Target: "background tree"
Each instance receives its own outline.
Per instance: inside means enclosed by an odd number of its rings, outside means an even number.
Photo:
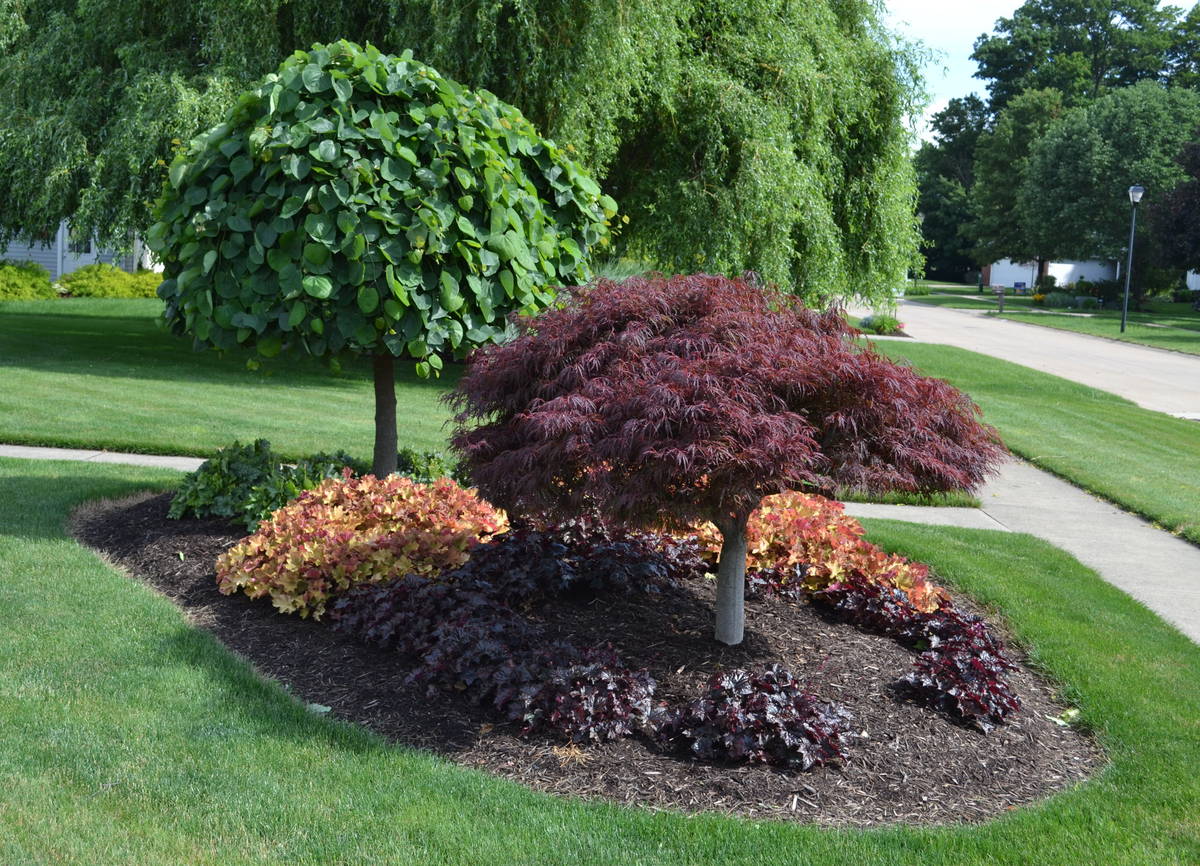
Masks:
[[[611,518],[636,525],[683,525],[712,520],[724,537],[719,560],[716,639],[730,645],[742,641],[747,520],[764,495],[804,487],[932,491],[976,487],[1002,452],[991,429],[980,424],[975,404],[949,385],[851,345],[839,312],[818,315],[739,278],[653,275],[572,290],[567,303],[523,324],[520,338],[475,352],[453,398],[459,410],[453,444],[466,461],[483,496],[512,513],[574,514],[596,508]]]
[[[1062,96],[1057,90],[1043,89],[1024,92],[1014,97],[1001,112],[991,129],[979,137],[975,153],[975,184],[972,195],[972,220],[966,232],[974,239],[973,258],[984,265],[1007,257],[1017,262],[1036,261],[1040,267],[1047,257],[1044,250],[1039,248],[1040,231],[1019,197],[1029,170],[1029,155],[1035,144],[1063,113]]]
[[[1083,105],[1110,90],[1161,78],[1167,68],[1167,54],[1176,39],[1174,31],[1179,10],[1170,6],[1160,6],[1158,0],[1120,0],[1116,2],[1097,2],[1093,0],[1028,0],[1009,17],[998,19],[993,33],[981,36],[976,42],[972,58],[980,65],[976,77],[988,81],[992,112],[998,112],[1023,91],[1050,88],[1062,93],[1067,106]]]
[[[978,97],[971,95],[963,98],[952,99],[946,108],[934,115],[930,123],[934,141],[923,142],[914,159],[919,191],[918,210],[923,217],[922,230],[926,247],[926,270],[931,276],[959,281],[975,265],[971,255],[971,242],[964,231],[971,218],[971,191],[975,182],[974,159],[976,145],[988,122],[987,107]]]
[[[572,152],[621,202],[633,221],[620,240],[624,250],[666,268],[741,271],[747,267],[811,296],[854,290],[886,295],[916,258],[915,193],[905,123],[917,97],[914,55],[882,31],[877,6],[868,0],[817,0],[803,4],[715,0],[432,0],[263,1],[37,0],[24,7],[23,34],[0,58],[0,236],[53,229],[63,217],[107,244],[127,245],[131,231],[145,231],[175,138],[187,139],[218,122],[243,90],[278,65],[291,48],[351,35],[396,52],[407,48],[471,87],[486,87],[522,110],[539,129]]]
[[[1195,89],[1200,88],[1200,2],[1189,11],[1185,17],[1177,22],[1172,33],[1173,39],[1167,55],[1168,81],[1173,85]]]
[[[381,478],[396,467],[395,357],[413,358],[421,376],[441,367],[443,354],[461,353],[505,335],[507,312],[534,312],[554,300],[550,283],[586,280],[589,248],[606,242],[615,203],[555,145],[541,138],[517,110],[485,92],[472,92],[405,54],[397,58],[344,41],[295,53],[253,90],[242,95],[225,121],[191,143],[170,166],[169,182],[147,240],[166,266],[159,294],[167,303],[165,317],[172,330],[192,334],[198,347],[254,346],[267,357],[289,348],[318,356],[347,353],[374,357],[376,409],[374,473]]]
[[[1146,214],[1148,232],[1157,239],[1163,262],[1172,267],[1187,271],[1200,271],[1200,130],[1194,130],[1192,136],[1193,140],[1185,145],[1177,160],[1187,178],[1168,193],[1147,203]]]
[[[1066,112],[1034,145],[1020,193],[1020,207],[1027,212],[1037,248],[1050,258],[1085,259],[1121,259],[1128,242],[1129,214],[1128,186],[1141,183],[1146,189],[1144,204],[1149,205],[1172,190],[1187,177],[1175,159],[1200,123],[1200,93],[1144,82],[1136,86],[1113,91],[1087,107]],[[1143,255],[1152,253],[1154,239],[1143,220],[1135,246]],[[1141,293],[1147,271],[1145,260],[1134,265],[1134,287]]]

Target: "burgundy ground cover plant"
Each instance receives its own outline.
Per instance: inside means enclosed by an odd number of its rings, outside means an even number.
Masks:
[[[776,664],[757,671],[734,670],[713,675],[704,695],[685,706],[666,711],[657,733],[663,743],[706,761],[726,761],[773,764],[806,770],[816,765],[844,759],[845,738],[851,731],[851,715],[842,708],[817,699],[787,670]]]
[[[870,579],[860,572],[854,572],[835,583],[808,595],[811,599],[843,620],[864,629],[886,635],[907,645],[924,649],[914,664],[914,670],[901,679],[900,684],[956,718],[986,733],[1022,706],[1006,680],[1005,673],[1014,669],[1001,643],[981,618],[958,611],[948,597],[936,611],[921,612],[901,590]],[[765,580],[761,591],[784,593],[784,588]]]
[[[437,576],[408,575],[388,583],[358,585],[336,602],[331,612],[337,629],[404,656],[410,666],[408,681],[458,691],[506,721],[520,724],[522,735],[543,734],[580,744],[599,743],[635,735],[704,761],[767,763],[803,769],[844,758],[842,737],[848,730],[849,716],[838,707],[815,699],[790,673],[774,667],[754,672],[736,670],[717,675],[699,698],[673,706],[656,701],[657,683],[647,670],[630,669],[610,646],[579,646],[567,641],[549,641],[544,629],[526,614],[547,601],[683,591],[682,581],[702,579],[705,567],[697,546],[650,533],[635,533],[591,519],[555,525],[523,526],[478,547],[463,566]]]
[[[710,520],[720,530],[716,639],[729,645],[742,641],[748,518],[764,497],[787,490],[830,491],[836,487],[927,492],[977,487],[1003,453],[994,431],[980,422],[978,409],[962,392],[852,344],[849,328],[837,312],[819,314],[747,277],[645,275],[564,291],[562,306],[517,324],[521,333],[513,342],[476,351],[452,399],[459,411],[453,442],[485,498],[513,514],[544,513],[569,517],[598,508],[608,518],[634,525],[683,527]]]

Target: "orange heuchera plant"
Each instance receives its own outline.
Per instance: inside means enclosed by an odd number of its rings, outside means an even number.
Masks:
[[[776,569],[781,574],[791,574],[796,566],[807,565],[802,585],[809,591],[819,590],[841,579],[851,571],[859,570],[873,581],[903,590],[915,607],[924,612],[936,610],[948,597],[944,590],[928,581],[928,567],[885,552],[863,538],[864,530],[857,520],[845,514],[841,503],[818,496],[792,491],[766,497],[758,509],[751,513],[747,526],[748,544],[747,564],[749,569]],[[721,548],[722,536],[712,523],[706,523],[696,530],[697,537],[714,562]]]
[[[331,478],[274,513],[256,532],[217,559],[218,590],[227,595],[242,589],[251,599],[269,596],[278,611],[320,618],[331,598],[358,584],[379,582],[409,574],[430,575],[465,564],[474,545],[508,529],[505,515],[448,478],[424,485],[396,475],[380,480],[372,476],[354,478],[347,472],[343,478]]]

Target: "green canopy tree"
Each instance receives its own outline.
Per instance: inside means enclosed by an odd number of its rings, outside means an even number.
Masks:
[[[935,114],[931,120],[932,141],[925,141],[914,157],[919,193],[919,212],[922,217],[922,230],[926,247],[926,272],[932,276],[947,279],[961,280],[974,263],[971,257],[971,242],[963,231],[971,217],[970,197],[974,184],[974,156],[976,143],[987,126],[988,114],[985,104],[975,95],[950,100],[945,109]]]
[[[251,91],[242,94],[223,122],[191,142],[175,159],[147,241],[166,266],[159,292],[171,330],[193,335],[198,348],[252,346],[268,358],[290,349],[321,357],[346,353],[373,357],[376,401],[375,473],[381,477],[396,468],[394,358],[411,358],[420,376],[441,369],[442,357],[504,338],[507,312],[533,313],[553,302],[555,286],[586,281],[591,248],[607,244],[616,203],[551,141],[542,138],[520,112],[485,91],[471,91],[405,54],[397,57],[342,41],[295,53]]]
[[[1176,159],[1187,178],[1168,193],[1148,203],[1146,211],[1148,230],[1156,239],[1164,263],[1181,270],[1200,271],[1200,139],[1200,130],[1193,130],[1193,140],[1187,144]]]
[[[1158,0],[1120,0],[1116,2],[1096,2],[1092,0],[1027,0],[1009,17],[999,18],[992,34],[984,34],[976,41],[972,58],[980,65],[975,77],[988,81],[992,111],[998,112],[1023,91],[1051,88],[1061,92],[1067,105],[1075,106],[1087,103],[1111,89],[1129,86],[1139,81],[1160,79],[1168,66],[1168,53],[1177,40],[1175,30],[1180,9],[1160,5]]]
[[[1144,202],[1147,206],[1171,192],[1187,175],[1176,159],[1200,123],[1200,92],[1145,82],[1110,93],[1085,108],[1068,111],[1034,143],[1019,195],[1021,209],[1027,212],[1033,243],[1047,258],[1120,259],[1127,246],[1130,216],[1127,189],[1136,183],[1146,187]],[[1142,221],[1135,249],[1152,253],[1154,240]],[[1135,263],[1134,288],[1141,291],[1146,268]]]
[[[1045,259],[1044,251],[1039,249],[1040,237],[1037,224],[1023,206],[1020,197],[1029,167],[1029,156],[1034,145],[1063,113],[1062,94],[1052,89],[1026,91],[1014,97],[1000,113],[991,129],[979,137],[975,153],[975,184],[972,197],[972,220],[966,231],[974,239],[973,258],[982,265],[1008,258],[1017,261],[1035,261],[1041,264]]]
[[[318,0],[160,0],[40,0],[15,7],[11,46],[0,58],[0,236],[54,228],[65,217],[108,244],[127,245],[131,232],[145,231],[172,152],[172,138],[188,139],[217,123],[245,89],[271,70],[295,47],[351,35],[395,52],[408,48],[453,78],[519,106],[536,127],[564,147],[620,202],[632,221],[619,240],[622,250],[668,270],[754,271],[810,297],[858,290],[885,295],[916,258],[915,188],[905,123],[919,97],[914,53],[885,33],[872,0],[815,0],[805,4],[723,0],[354,0],[332,4]]]

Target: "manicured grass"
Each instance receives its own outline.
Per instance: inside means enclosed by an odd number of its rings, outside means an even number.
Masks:
[[[255,372],[246,368],[250,353],[193,352],[190,339],[173,337],[156,325],[161,303],[155,300],[70,299],[0,303],[0,441],[8,443],[101,448],[157,453],[207,455],[236,438],[246,441],[265,436],[284,456],[297,457],[317,451],[343,449],[357,456],[370,457],[373,440],[373,394],[368,361],[348,360],[340,376],[312,359],[274,359]],[[437,401],[455,374],[451,369],[440,380],[422,381],[404,364],[398,365],[397,394],[401,444],[430,451],[444,447],[448,410]]]
[[[874,494],[866,494],[856,491],[838,490],[834,496],[839,500],[845,502],[862,502],[940,507],[966,507],[977,508],[982,506],[979,498],[971,494],[959,491],[954,491],[943,493],[921,494],[897,492]]]
[[[1200,424],[1144,409],[1118,396],[1018,365],[954,347],[896,341],[875,343],[877,349],[893,357],[909,359],[921,372],[947,380],[968,393],[982,407],[985,420],[997,427],[1010,450],[1024,458],[1200,544]]]
[[[1200,315],[1186,303],[1151,302],[1145,312],[1130,312],[1126,332],[1122,334],[1119,327],[1121,314],[1119,309],[1088,311],[1089,316],[1069,315],[1050,310],[1035,313],[1030,296],[1008,296],[1005,301],[1005,317],[1021,322],[1193,354],[1200,354]],[[928,295],[906,298],[915,303],[954,308],[997,311],[998,307],[994,293],[975,295],[973,291],[963,290],[969,297],[944,289]]]
[[[905,299],[915,303],[960,309],[976,309],[997,310],[997,300],[994,293],[984,294],[977,294],[969,290],[966,294],[948,293],[939,292],[924,296],[919,296]],[[1005,299],[1006,309],[1019,308],[1029,308],[1032,302],[1030,296],[1010,296]]]
[[[312,713],[194,627],[165,599],[122,576],[63,535],[68,509],[83,500],[167,485],[173,477],[164,472],[106,465],[0,460],[0,623],[0,777],[0,863],[272,864],[736,864],[1168,864],[1200,861],[1200,790],[1194,774],[1200,763],[1200,649],[1062,552],[1028,536],[870,522],[871,538],[929,563],[956,587],[1002,610],[1037,662],[1064,684],[1065,692],[1106,746],[1113,762],[1098,779],[982,826],[841,831],[707,815],[690,817],[554,798],[385,742],[357,728]]]
[[[1048,314],[1021,314],[1011,315],[1006,311],[1004,317],[1025,323],[1103,337],[1116,340],[1193,354],[1200,354],[1200,316],[1190,319],[1179,317],[1160,317],[1153,314],[1131,314],[1125,333],[1120,332],[1120,312],[1106,311],[1091,317],[1071,316]]]

